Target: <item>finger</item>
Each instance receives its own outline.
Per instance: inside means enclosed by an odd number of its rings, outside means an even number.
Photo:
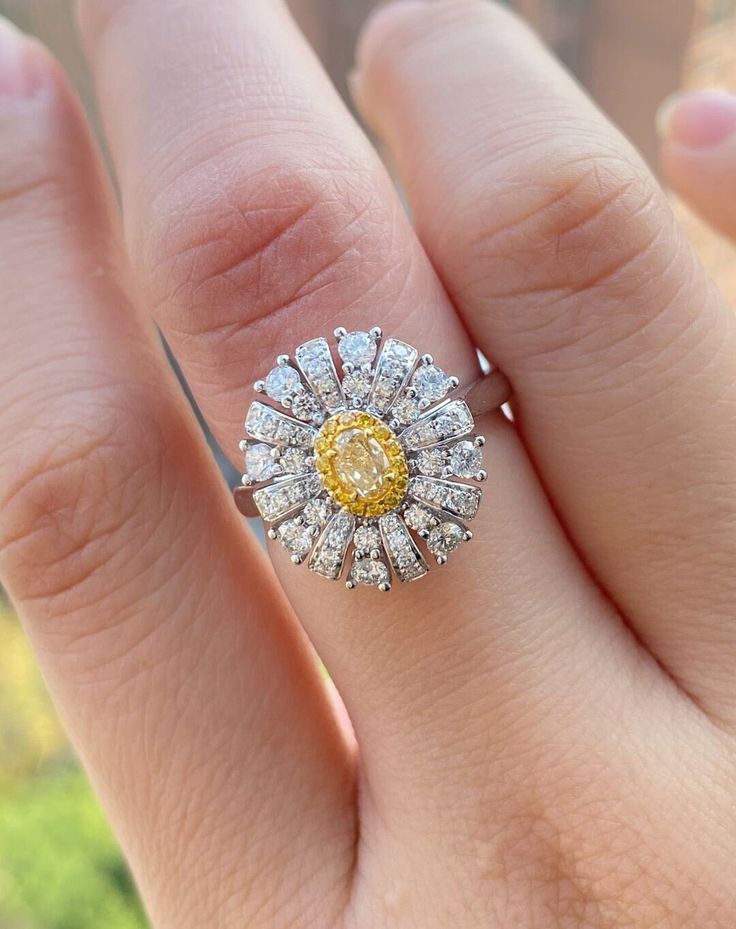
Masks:
[[[492,4],[477,2],[400,3],[374,18],[362,40],[358,99],[395,154],[408,189],[419,233],[477,342],[510,377],[517,395],[517,417],[528,448],[587,562],[665,666],[714,713],[734,718],[736,630],[732,621],[736,590],[733,570],[736,473],[733,464],[733,431],[736,424],[736,328],[733,315],[699,266],[651,176],[631,149],[514,17]]]
[[[86,2],[83,21],[122,191],[129,243],[151,302],[207,416],[227,450],[236,449],[251,383],[269,369],[277,352],[291,351],[300,340],[329,332],[337,324],[361,329],[376,324],[434,354],[443,367],[466,382],[475,376],[475,356],[372,151],[354,127],[281,5],[268,0],[220,4],[215,18],[198,2],[115,4]],[[291,565],[282,548],[273,554],[285,586],[347,704],[357,733],[368,798],[376,798],[416,840],[436,828],[437,780],[453,792],[470,756],[481,767],[490,751],[484,727],[467,731],[457,724],[474,700],[508,733],[518,706],[497,696],[523,686],[532,694],[554,677],[560,694],[569,688],[569,664],[541,659],[548,650],[579,655],[575,665],[597,675],[587,664],[591,640],[609,636],[611,614],[567,546],[516,438],[501,417],[478,424],[488,429],[487,466],[497,477],[487,491],[490,502],[474,524],[477,539],[449,570],[395,590],[383,600],[373,591],[347,592]]]
[[[710,224],[728,236],[736,237],[736,96],[725,92],[702,91],[675,95],[667,100],[660,109],[657,123],[662,141],[661,154],[662,169],[667,183]]]
[[[109,202],[78,109],[46,55],[2,24],[0,31],[0,245],[4,349],[0,365],[2,449],[0,453],[0,566],[2,578],[25,621],[69,730],[119,832],[156,926],[264,925],[304,923],[309,906],[336,907],[344,891],[345,861],[353,842],[352,787],[348,753],[332,719],[312,661],[255,543],[233,518],[223,485],[149,331],[124,299],[109,220]]]

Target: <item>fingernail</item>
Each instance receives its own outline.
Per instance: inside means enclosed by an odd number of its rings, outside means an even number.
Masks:
[[[687,147],[697,149],[705,149],[718,146],[736,133],[736,95],[720,90],[675,93],[667,98],[659,108],[656,119],[658,133],[664,141],[674,142]]]

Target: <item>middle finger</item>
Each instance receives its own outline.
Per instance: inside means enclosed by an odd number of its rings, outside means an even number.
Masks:
[[[158,3],[88,1],[85,25],[122,190],[128,237],[147,295],[218,438],[229,451],[238,447],[249,382],[265,371],[276,353],[339,325],[367,328],[374,323],[436,354],[441,363],[466,382],[475,376],[475,358],[468,340],[411,231],[388,181],[363,136],[356,130],[281,6],[271,0],[218,4],[217,17],[197,2]],[[487,463],[493,474],[493,514],[477,518],[477,539],[447,573],[435,574],[376,603],[374,592],[350,594],[290,565],[281,551],[275,557],[289,593],[348,705],[361,746],[364,772],[401,806],[417,777],[431,781],[453,751],[460,766],[469,754],[461,743],[471,734],[486,748],[486,715],[479,710],[477,725],[467,726],[467,705],[494,710],[494,723],[511,732],[510,722],[540,690],[568,700],[571,667],[586,697],[615,687],[613,664],[599,646],[605,640],[625,662],[635,654],[566,542],[513,432],[502,420],[488,421]],[[565,662],[548,659],[564,652]]]

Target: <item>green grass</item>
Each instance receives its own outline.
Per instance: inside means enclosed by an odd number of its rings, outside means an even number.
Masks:
[[[66,742],[27,643],[12,612],[0,600],[0,929],[146,929],[147,923],[119,849],[85,777]]]
[[[83,775],[74,765],[54,773],[33,778],[4,791],[0,799],[0,925],[9,929],[141,929],[146,923],[131,881],[111,833]]]

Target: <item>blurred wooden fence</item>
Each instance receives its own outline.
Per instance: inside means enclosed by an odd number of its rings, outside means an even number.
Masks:
[[[656,171],[657,143],[654,118],[659,102],[680,86],[722,86],[736,89],[736,0],[508,0],[509,4],[535,27],[553,50],[578,77],[604,111],[625,131]],[[377,0],[290,0],[291,8],[339,90],[346,96],[345,75],[351,69],[356,33]],[[68,71],[90,113],[93,125],[99,128],[89,76],[74,25],[74,0],[0,0],[0,10],[23,28],[40,36],[54,50]],[[732,297],[736,297],[736,263],[732,249],[686,213],[682,214],[687,228],[709,267]],[[217,15],[217,0],[208,0],[212,16]]]
[[[585,84],[606,112],[629,134],[651,162],[656,148],[652,117],[660,100],[680,83],[682,64],[693,19],[693,0],[518,0],[510,4],[537,28],[548,43]],[[362,22],[375,5],[375,0],[290,0],[293,11],[339,89],[345,94],[345,76],[351,66],[355,39]],[[87,105],[93,109],[89,78],[74,26],[72,0],[0,0],[0,10],[26,29],[37,34],[52,47],[67,68]],[[209,2],[209,8],[216,16],[217,2]]]

